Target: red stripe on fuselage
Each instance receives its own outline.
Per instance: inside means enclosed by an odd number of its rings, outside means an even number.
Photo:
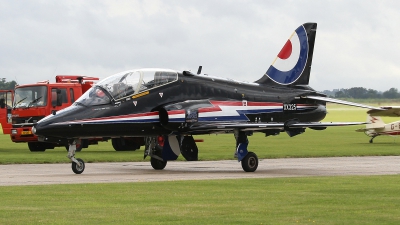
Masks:
[[[386,132],[380,132],[380,134],[389,135],[400,135],[400,131],[390,131]]]
[[[185,110],[170,110],[172,111],[168,111],[168,115],[174,115],[181,114],[185,114]]]

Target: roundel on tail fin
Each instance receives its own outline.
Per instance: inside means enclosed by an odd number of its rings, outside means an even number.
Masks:
[[[300,78],[306,66],[309,48],[307,34],[303,25],[295,30],[289,39],[285,44],[271,65],[267,71],[265,75],[275,82],[284,85],[288,85],[293,83]]]

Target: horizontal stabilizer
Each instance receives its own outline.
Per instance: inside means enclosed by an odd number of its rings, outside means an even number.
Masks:
[[[384,109],[372,106],[356,103],[342,100],[325,97],[319,96],[305,96],[300,98],[305,98],[318,100],[328,102],[345,105],[353,106],[358,107],[371,109],[379,111],[379,110],[383,111]]]
[[[384,127],[383,125],[382,127],[368,128],[361,128],[354,131],[359,132],[364,132],[371,131],[375,131],[375,129],[383,129]]]
[[[372,129],[361,128],[361,129],[354,130],[357,132],[365,132],[369,130],[374,130]]]

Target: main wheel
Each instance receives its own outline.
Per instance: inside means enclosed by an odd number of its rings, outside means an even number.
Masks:
[[[248,154],[242,159],[241,163],[242,167],[245,172],[252,172],[256,171],[256,170],[258,166],[258,158],[256,154],[252,152],[248,152]]]
[[[80,167],[77,163],[73,162],[72,163],[72,169],[75,174],[80,174],[84,171],[85,167],[85,164],[83,160],[79,158],[76,158],[76,160],[80,162],[81,166]]]
[[[151,166],[156,170],[162,170],[166,167],[167,161],[162,161],[152,157],[150,161],[151,161]]]

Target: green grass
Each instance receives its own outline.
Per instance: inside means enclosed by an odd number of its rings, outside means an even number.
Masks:
[[[2,203],[0,207],[0,224],[398,224],[400,220],[400,194],[398,187],[400,176],[354,176],[350,177],[324,177],[226,180],[200,181],[183,181],[136,183],[96,184],[28,186],[0,187],[0,196]]]
[[[322,131],[318,131],[307,129],[305,133],[294,137],[290,137],[285,133],[275,136],[264,137],[261,133],[257,133],[249,137],[249,150],[254,152],[261,158],[309,157],[336,156],[356,156],[379,155],[400,155],[400,140],[394,137],[384,136],[375,138],[373,144],[369,144],[369,138],[365,134],[354,131],[365,126],[361,126],[330,127]],[[27,163],[69,163],[69,159],[66,156],[67,152],[65,148],[61,147],[43,152],[30,152],[27,147],[26,143],[12,143],[8,135],[0,135],[0,164]],[[224,134],[222,135],[204,135],[194,137],[197,139],[204,139],[204,142],[198,143],[199,155],[199,160],[214,160],[233,159],[233,155],[235,150],[235,140],[232,134]],[[102,142],[98,145],[94,145],[77,153],[77,157],[84,159],[85,162],[106,162],[143,161],[143,146],[141,150],[124,152],[116,152],[112,147],[111,142]],[[362,122],[366,120],[366,109],[362,109],[338,105],[328,105],[328,115],[324,121],[328,121],[339,122],[358,121]],[[384,118],[385,122],[391,122],[400,118]],[[181,155],[178,160],[183,160]]]

